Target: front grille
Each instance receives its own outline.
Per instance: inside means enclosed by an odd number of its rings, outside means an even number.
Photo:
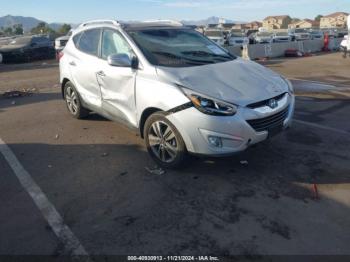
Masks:
[[[289,107],[287,107],[287,108],[280,112],[271,116],[265,118],[250,120],[247,121],[252,127],[256,132],[268,131],[275,128],[282,126],[288,115],[289,111]]]
[[[268,106],[268,102],[272,99],[274,99],[279,102],[282,98],[283,99],[286,94],[287,93],[284,93],[280,95],[266,100],[261,101],[251,104],[247,105],[248,108],[255,109],[261,107]]]

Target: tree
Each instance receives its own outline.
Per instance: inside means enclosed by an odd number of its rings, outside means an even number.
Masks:
[[[321,22],[320,21],[323,16],[321,15],[319,15],[315,17],[315,21]]]
[[[63,24],[59,30],[58,33],[64,35],[66,35],[71,29],[71,25],[67,24]]]
[[[17,24],[13,26],[15,36],[16,35],[23,35],[24,32],[22,24]]]
[[[11,35],[13,34],[13,30],[12,27],[7,27],[9,28],[5,28],[4,31],[5,34],[10,36]]]
[[[40,22],[37,26],[32,29],[31,32],[33,34],[50,34],[55,33],[55,31],[49,27],[46,23],[42,22]]]

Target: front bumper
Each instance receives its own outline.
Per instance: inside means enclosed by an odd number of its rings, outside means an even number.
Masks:
[[[291,126],[293,116],[295,107],[295,96],[287,94],[285,99],[276,109],[264,108],[251,109],[246,107],[240,107],[235,115],[230,117],[225,117],[205,115],[193,107],[187,109],[167,116],[168,120],[174,124],[180,133],[186,145],[188,152],[196,154],[214,156],[222,156],[232,154],[243,151],[250,146],[266,140],[272,134],[268,131],[257,131],[246,121],[267,118],[286,110],[286,117],[282,122],[281,131]],[[214,146],[209,143],[209,137],[220,137],[223,146],[219,147]]]

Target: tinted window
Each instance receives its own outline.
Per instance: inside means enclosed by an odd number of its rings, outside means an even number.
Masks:
[[[115,54],[126,54],[130,56],[132,52],[130,46],[121,34],[113,30],[106,29],[103,33],[102,42],[101,55],[103,59],[107,59],[108,56]]]
[[[98,55],[98,51],[100,36],[100,29],[94,29],[90,30],[84,31],[80,39],[78,48],[83,52],[93,55],[97,56]]]

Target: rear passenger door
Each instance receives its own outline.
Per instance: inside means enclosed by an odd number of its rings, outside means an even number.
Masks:
[[[96,74],[98,70],[97,65],[99,60],[98,56],[100,44],[101,29],[97,28],[98,29],[91,29],[84,31],[73,38],[74,43],[77,49],[77,51],[69,53],[69,59],[68,61],[72,77],[74,84],[78,91],[84,103],[88,105],[92,109],[98,111],[101,107],[101,95],[100,88],[98,84]]]

